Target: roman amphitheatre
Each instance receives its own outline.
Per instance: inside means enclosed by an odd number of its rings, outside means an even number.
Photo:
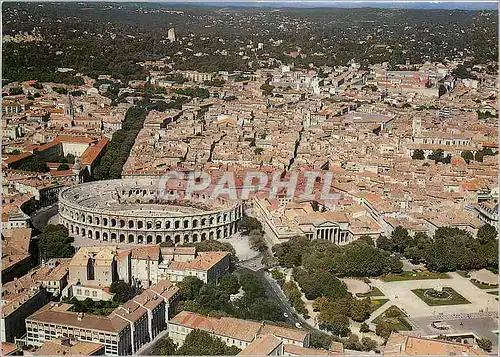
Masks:
[[[212,239],[226,238],[236,232],[236,224],[243,214],[243,206],[241,201],[230,200],[220,197],[215,200],[200,194],[194,195],[190,198],[176,199],[175,195],[179,193],[170,188],[167,190],[159,188],[157,181],[145,178],[128,178],[85,183],[63,189],[59,195],[59,222],[68,228],[69,234],[74,237],[80,237],[103,242],[139,244],[155,244],[166,242],[176,244],[192,243]]]

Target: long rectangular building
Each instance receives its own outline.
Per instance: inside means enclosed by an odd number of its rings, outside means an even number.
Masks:
[[[166,328],[170,308],[178,296],[178,288],[168,281],[162,281],[142,293],[116,309],[109,316],[99,316],[69,311],[72,305],[68,304],[53,304],[47,305],[26,319],[26,344],[40,347],[44,342],[59,338],[70,338],[76,340],[103,344],[105,348],[105,354],[114,356],[134,354],[142,346],[156,337],[160,332]]]
[[[284,343],[296,345],[302,347],[309,347],[310,333],[301,330],[273,325],[262,322],[249,321],[230,317],[222,317],[220,318],[208,317],[187,311],[182,311],[168,322],[169,335],[175,343],[179,345],[183,344],[187,335],[194,329],[199,329],[204,331],[215,337],[219,338],[229,346],[235,346],[241,349],[246,348],[260,336],[273,335]]]

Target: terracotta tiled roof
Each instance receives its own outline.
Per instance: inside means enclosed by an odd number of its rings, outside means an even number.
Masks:
[[[247,356],[266,356],[271,354],[274,350],[280,346],[281,340],[277,338],[272,335],[266,335],[260,337],[256,339],[239,353],[238,355]]]
[[[106,137],[103,137],[100,141],[95,144],[96,145],[91,146],[85,150],[81,157],[81,161],[83,165],[91,165],[98,157],[102,151],[106,146],[109,143],[110,139]]]
[[[76,136],[62,135],[58,135],[54,140],[54,142],[62,142],[79,143],[83,143],[90,144],[95,142],[95,139],[90,138],[88,137]]]
[[[278,326],[266,324],[263,328],[261,332],[263,334],[271,334],[285,339],[292,340],[304,343],[307,336],[309,336],[307,332],[296,329],[290,328],[286,328]]]
[[[198,257],[188,262],[182,262],[174,261],[170,262],[169,267],[170,269],[179,270],[208,270],[218,263],[227,256],[231,254],[227,252],[200,252]]]
[[[384,349],[384,355],[412,355],[410,356],[420,355],[447,356],[452,355],[461,356],[482,355],[486,355],[484,352],[469,345],[453,342],[434,339],[425,338],[410,336],[406,336],[396,332],[392,332],[388,340]]]
[[[15,344],[7,342],[2,342],[1,351],[1,355],[4,356],[8,356],[19,350]]]

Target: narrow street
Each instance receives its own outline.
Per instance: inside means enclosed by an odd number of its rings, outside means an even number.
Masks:
[[[55,204],[54,205],[47,207],[43,208],[40,210],[34,213],[31,217],[31,221],[34,228],[39,231],[42,232],[44,227],[48,223],[50,219],[58,213],[58,206],[59,205]]]

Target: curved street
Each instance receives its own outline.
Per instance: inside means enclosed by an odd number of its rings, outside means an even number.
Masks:
[[[263,283],[267,295],[275,301],[281,308],[283,312],[288,314],[288,318],[284,321],[294,326],[298,323],[305,329],[310,330],[317,330],[308,324],[301,316],[296,313],[290,304],[287,298],[284,294],[281,288],[273,278],[263,269],[256,271],[246,268],[238,268],[235,272],[236,274],[245,272],[246,273],[250,273],[258,276]]]
[[[39,231],[42,232],[44,227],[48,223],[50,219],[58,213],[58,206],[59,205],[55,204],[54,205],[47,207],[43,208],[40,210],[34,213],[31,217],[31,221],[34,228]]]

